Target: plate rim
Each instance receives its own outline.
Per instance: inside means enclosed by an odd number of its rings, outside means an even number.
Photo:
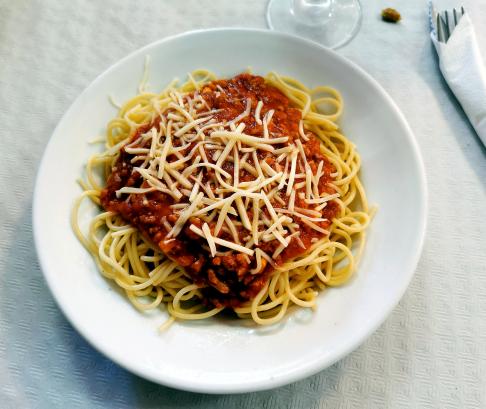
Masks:
[[[354,61],[316,42],[293,35],[266,29],[231,27],[192,30],[161,38],[135,50],[115,62],[94,78],[76,97],[64,113],[51,133],[37,170],[33,194],[32,221],[34,244],[41,272],[58,307],[68,321],[85,340],[96,350],[123,368],[141,377],[165,386],[192,392],[217,394],[248,393],[276,388],[306,378],[319,372],[339,361],[358,347],[380,327],[403,297],[413,277],[422,252],[425,239],[428,209],[428,191],[426,171],[417,140],[404,115],[397,105],[380,83]],[[292,40],[325,53],[332,54],[335,59],[352,69],[367,80],[392,109],[405,131],[417,168],[418,180],[417,191],[420,195],[420,214],[416,217],[419,229],[408,261],[408,275],[397,293],[394,302],[386,305],[380,318],[366,329],[360,337],[356,337],[331,358],[317,359],[304,367],[297,367],[283,376],[275,377],[266,380],[248,381],[242,383],[222,384],[197,383],[185,382],[178,377],[164,376],[157,375],[157,371],[142,369],[143,365],[139,366],[129,359],[125,359],[100,345],[84,326],[63,305],[54,289],[53,279],[47,268],[47,255],[42,250],[40,202],[41,178],[47,166],[46,161],[49,151],[53,149],[54,137],[67,117],[71,115],[86,93],[112,72],[136,55],[141,54],[148,49],[183,38],[208,33],[218,33],[222,35],[231,31],[255,34]]]

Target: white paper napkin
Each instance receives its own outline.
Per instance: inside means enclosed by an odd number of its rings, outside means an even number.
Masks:
[[[476,37],[472,23],[467,13],[463,15],[454,29],[447,43],[439,42],[437,38],[436,16],[431,7],[431,37],[439,57],[440,69],[448,85],[462,106],[470,121],[485,146],[486,146],[486,70],[478,46]]]

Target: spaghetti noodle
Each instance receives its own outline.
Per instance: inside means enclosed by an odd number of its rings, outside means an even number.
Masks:
[[[78,238],[93,256],[102,274],[123,289],[135,307],[144,312],[165,303],[171,318],[164,327],[176,319],[205,319],[229,308],[242,318],[250,318],[262,326],[280,321],[292,305],[314,309],[319,290],[345,283],[352,275],[363,249],[370,214],[364,190],[359,178],[360,158],[351,142],[340,132],[336,123],[343,110],[342,98],[336,90],[322,86],[310,90],[295,79],[271,73],[264,78],[245,73],[224,81],[204,69],[191,72],[187,82],[179,86],[174,80],[160,95],[143,91],[121,107],[117,117],[108,124],[105,151],[90,158],[87,164],[84,191],[73,206],[72,225]],[[86,235],[78,225],[78,212],[85,197],[105,210],[93,218]]]

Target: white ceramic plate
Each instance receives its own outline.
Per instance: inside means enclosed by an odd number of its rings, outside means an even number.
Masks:
[[[331,51],[311,42],[275,32],[237,29],[219,29],[189,33],[161,40],[126,57],[97,78],[76,100],[61,120],[48,144],[38,174],[34,198],[33,221],[37,251],[46,280],[58,304],[72,324],[94,347],[125,368],[152,381],[186,390],[214,393],[235,393],[273,388],[311,375],[327,367],[353,350],[380,325],[402,296],[412,276],[420,254],[425,229],[426,195],[424,170],[414,138],[403,116],[388,95],[372,78],[351,62]],[[95,148],[86,142],[103,133],[105,125],[117,112],[108,101],[108,94],[121,102],[133,96],[140,81],[146,54],[151,56],[149,84],[151,90],[160,90],[175,77],[184,78],[186,73],[197,68],[207,68],[222,76],[232,76],[251,66],[254,72],[264,74],[272,70],[295,77],[309,86],[325,84],[341,90],[346,104],[341,128],[357,146],[362,158],[362,178],[371,203],[380,206],[371,226],[365,254],[355,278],[347,286],[328,290],[319,296],[317,312],[298,311],[280,324],[269,328],[255,327],[236,320],[215,319],[194,323],[177,323],[165,333],[158,333],[157,328],[167,316],[163,310],[144,315],[135,310],[122,293],[100,275],[92,259],[72,233],[69,222],[72,203],[81,191],[76,183],[87,159]]]

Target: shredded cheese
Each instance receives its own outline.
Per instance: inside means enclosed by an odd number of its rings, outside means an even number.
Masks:
[[[251,256],[254,254],[254,250],[250,249],[247,248],[238,244],[225,240],[219,238],[213,237],[214,243],[240,252],[248,255]],[[190,230],[202,237],[205,237],[204,232],[193,224],[189,226]]]
[[[287,186],[286,195],[289,196],[292,190],[293,185],[295,177],[297,161],[297,151],[292,152],[291,165]]]
[[[252,98],[246,98],[244,110],[230,121],[222,120],[217,115],[223,109],[211,109],[206,101],[197,91],[192,94],[171,88],[163,100],[154,99],[153,103],[160,118],[160,124],[139,135],[132,141],[128,139],[120,142],[108,151],[107,155],[115,155],[123,146],[126,153],[132,155],[133,171],[138,173],[143,180],[139,187],[125,186],[116,191],[116,196],[144,194],[159,191],[172,197],[174,202],[170,207],[177,220],[170,224],[165,216],[160,220],[167,232],[165,241],[173,240],[187,227],[206,242],[202,246],[210,252],[212,257],[234,251],[244,254],[253,274],[261,273],[267,264],[275,267],[274,259],[280,256],[293,240],[305,248],[299,232],[302,224],[325,236],[330,233],[318,223],[328,222],[322,211],[330,201],[338,198],[341,194],[324,192],[320,182],[326,171],[324,160],[317,165],[307,158],[305,143],[310,140],[310,132],[306,132],[303,119],[299,123],[297,136],[275,134],[278,127],[270,127],[275,111],[271,109],[263,114],[264,102],[260,100],[252,102]],[[276,241],[272,254],[267,254],[256,245]],[[261,126],[259,135],[252,131],[243,132],[252,119]],[[203,85],[190,76],[190,81],[197,90]],[[201,228],[192,222],[192,218],[200,218]],[[218,93],[224,93],[223,88],[218,85]],[[143,196],[143,204],[148,205],[148,200]],[[327,183],[336,192],[340,190]],[[125,116],[129,121],[130,110]]]
[[[202,201],[203,194],[201,191],[196,197],[194,201],[180,214],[179,218],[174,226],[168,234],[167,237],[177,236],[180,232],[184,226],[184,225],[191,216],[198,205]]]
[[[211,234],[209,226],[207,223],[204,223],[202,227],[202,231],[208,243],[211,253],[212,257],[214,257],[216,253],[216,245],[213,237]]]
[[[255,115],[254,113],[256,123],[260,125],[262,125],[262,121],[260,117],[261,113],[261,110],[263,106],[263,102],[262,101],[258,101],[255,111]]]

